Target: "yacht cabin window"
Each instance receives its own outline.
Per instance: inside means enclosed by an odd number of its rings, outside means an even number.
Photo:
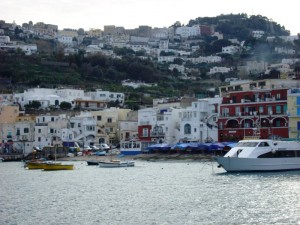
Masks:
[[[256,147],[257,146],[259,142],[239,142],[236,147]]]
[[[261,142],[259,145],[259,147],[268,147],[270,145],[266,142]]]

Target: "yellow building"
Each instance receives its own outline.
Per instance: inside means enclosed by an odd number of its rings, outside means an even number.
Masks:
[[[14,128],[13,126],[17,120],[17,118],[19,115],[19,106],[13,105],[0,105],[0,141],[1,145],[3,143],[11,142],[14,130]]]
[[[287,107],[289,119],[289,138],[300,138],[300,88],[295,88],[288,90],[287,101]]]
[[[101,143],[106,143],[111,144],[119,141],[120,137],[119,121],[128,119],[128,115],[131,110],[129,109],[123,109],[111,107],[111,108],[106,109],[101,111],[91,111],[91,113],[97,122],[97,131],[95,140],[96,144]]]

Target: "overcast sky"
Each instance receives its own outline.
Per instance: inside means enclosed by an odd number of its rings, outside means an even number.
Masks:
[[[300,32],[300,15],[297,0],[286,0],[282,1],[268,0],[0,0],[0,19],[10,23],[14,21],[20,25],[25,22],[41,22],[58,25],[59,29],[68,28],[76,29],[81,28],[88,30],[91,28],[99,28],[103,30],[103,25],[111,25],[122,26],[127,29],[136,28],[140,25],[147,25],[153,27],[168,27],[178,21],[186,25],[190,19],[194,19],[198,17],[213,17],[222,14],[230,14],[245,13],[249,15],[260,15],[265,16],[283,26],[294,35]]]

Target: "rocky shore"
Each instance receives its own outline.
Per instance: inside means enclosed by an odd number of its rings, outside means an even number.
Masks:
[[[157,153],[153,154],[141,154],[132,156],[116,155],[98,156],[90,155],[84,156],[80,156],[68,157],[60,158],[57,160],[66,161],[85,161],[89,160],[104,161],[108,161],[112,159],[124,160],[125,161],[132,160],[136,160],[157,161],[168,161],[175,160],[196,161],[209,161],[213,160],[213,155],[195,154],[162,154]]]

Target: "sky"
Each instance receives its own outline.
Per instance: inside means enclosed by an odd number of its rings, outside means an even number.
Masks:
[[[147,25],[153,27],[168,27],[178,21],[182,24],[187,24],[189,20],[201,17],[214,17],[223,14],[231,14],[245,13],[248,15],[262,15],[285,27],[293,36],[300,32],[300,15],[297,0],[286,0],[282,1],[268,0],[0,0],[0,20],[5,20],[8,24],[14,21],[19,25],[32,21],[33,23],[42,22],[50,24],[58,25],[59,30],[66,28],[78,29],[83,28],[84,30],[95,29],[99,29],[103,30],[104,25],[110,25],[121,26],[127,29],[137,28],[141,25]]]

